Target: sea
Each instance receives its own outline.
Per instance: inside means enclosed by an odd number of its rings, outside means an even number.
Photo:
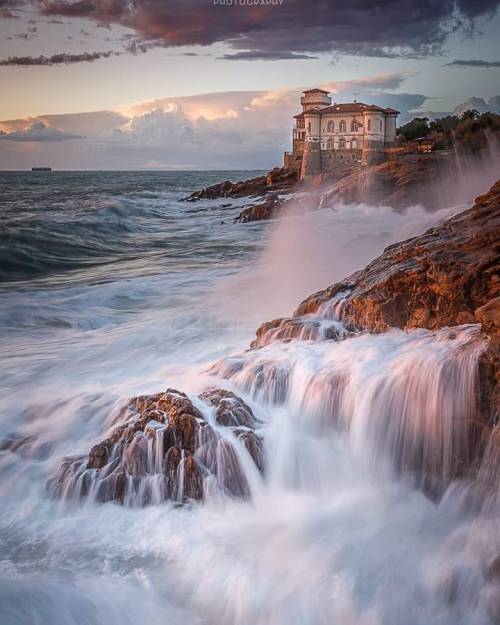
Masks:
[[[452,434],[474,398],[477,358],[482,348],[477,325],[462,326],[453,333],[393,330],[383,335],[363,335],[340,341],[290,341],[248,351],[258,325],[264,321],[292,314],[301,300],[364,266],[391,243],[414,236],[470,205],[470,200],[437,210],[415,206],[403,212],[384,206],[331,204],[307,214],[297,208],[282,219],[242,224],[233,221],[249,198],[183,201],[191,192],[226,179],[238,180],[260,175],[259,171],[161,172],[0,172],[0,625],[488,625],[500,620],[500,594],[484,572],[500,552],[499,514],[464,505],[471,492],[457,484],[435,499],[401,476],[392,466],[394,449],[411,454],[415,445],[446,460]],[[108,432],[115,407],[132,396],[174,388],[193,396],[213,385],[233,390],[250,405],[260,422],[265,454],[264,473],[254,482],[250,498],[217,497],[181,505],[170,501],[145,506],[56,498],[46,485],[67,457],[85,453]],[[279,400],[254,380],[269,365],[286,372],[289,385]],[[245,364],[237,375],[228,375],[227,363],[236,356]]]

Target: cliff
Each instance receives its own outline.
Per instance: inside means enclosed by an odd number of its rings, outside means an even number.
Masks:
[[[278,319],[260,326],[253,347],[259,347],[274,340],[300,337],[309,339],[340,338],[334,322],[326,320],[337,317],[341,319],[349,332],[367,331],[377,333],[384,332],[393,327],[402,329],[425,328],[432,330],[458,325],[479,323],[490,345],[481,358],[481,405],[484,418],[489,422],[497,421],[500,410],[500,395],[498,389],[500,374],[500,180],[493,185],[489,192],[477,198],[473,207],[418,236],[390,246],[364,269],[351,275],[344,280],[309,296],[298,307],[291,318]]]
[[[428,207],[435,204],[436,196],[435,189],[438,185],[444,172],[450,168],[450,159],[449,154],[442,152],[421,155],[413,154],[379,164],[357,169],[328,187],[323,198],[323,204],[328,205],[335,202],[350,203],[369,203],[375,205],[382,204],[397,209],[403,209],[418,203]]]

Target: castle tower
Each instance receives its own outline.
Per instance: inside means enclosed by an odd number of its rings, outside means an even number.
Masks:
[[[331,98],[328,92],[324,90],[316,88],[304,91],[301,98],[301,102],[303,109],[303,113],[314,108],[319,108],[326,107],[331,105]]]

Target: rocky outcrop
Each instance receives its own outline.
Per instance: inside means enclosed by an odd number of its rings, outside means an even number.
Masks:
[[[87,456],[67,459],[63,462],[59,472],[49,483],[49,488],[55,495],[66,498],[88,497],[100,501],[113,501],[130,505],[142,505],[162,502],[169,499],[182,503],[189,500],[202,500],[207,489],[218,490],[228,495],[243,497],[249,496],[249,486],[241,465],[241,454],[247,453],[259,471],[263,471],[263,454],[262,441],[255,431],[257,421],[250,407],[232,392],[221,389],[210,389],[199,395],[200,405],[207,408],[202,411],[183,393],[169,388],[165,393],[137,397],[131,400],[119,415],[119,422],[106,439],[93,446]],[[208,416],[214,412],[213,422]]]
[[[290,337],[292,327],[294,337],[314,338],[307,330],[311,322],[323,318],[341,320],[350,331],[384,332],[392,327],[404,329],[419,328],[435,329],[470,323],[480,323],[490,343],[489,349],[484,353],[480,364],[483,408],[494,421],[500,408],[498,381],[500,374],[499,356],[500,248],[500,180],[486,194],[478,197],[473,207],[416,237],[390,246],[364,269],[353,274],[344,280],[310,296],[299,305],[291,319],[273,321],[262,325],[252,346],[256,347],[274,340]]]
[[[335,202],[352,203],[360,203],[367,202],[371,204],[389,206],[395,209],[404,209],[415,204],[422,204],[426,206],[434,206],[436,201],[436,189],[444,172],[449,166],[447,156],[443,151],[432,154],[420,155],[409,155],[404,158],[391,160],[381,164],[358,168],[349,175],[345,176],[326,191],[323,198],[323,205],[329,205]]]
[[[238,216],[234,220],[235,223],[247,223],[255,221],[269,220],[278,217],[281,213],[283,204],[276,195],[270,195],[264,202],[250,206],[242,210]]]
[[[309,314],[295,317],[280,318],[261,324],[256,332],[256,337],[251,343],[251,348],[261,347],[277,340],[286,342],[293,339],[308,340],[338,340],[353,336],[354,333],[349,331],[344,325],[335,320],[326,319],[320,315],[313,315]]]
[[[227,180],[195,192],[186,198],[185,201],[196,201],[202,199],[235,198],[264,195],[270,192],[287,191],[291,189],[298,181],[298,175],[296,171],[289,169],[275,167],[265,175],[243,181],[233,182]]]
[[[500,294],[499,261],[500,229],[500,180],[486,194],[477,198],[473,207],[416,237],[390,246],[376,259],[365,268],[334,285],[309,297],[299,305],[294,315],[316,312],[321,304],[333,299],[340,292],[346,293],[342,303],[341,318],[356,327],[376,332],[384,331],[390,327],[411,328],[421,327],[430,329],[475,322],[477,313],[479,319],[488,319],[485,329],[491,328],[495,317],[493,300]]]

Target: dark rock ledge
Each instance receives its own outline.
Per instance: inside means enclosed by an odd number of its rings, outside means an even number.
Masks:
[[[203,199],[232,198],[236,198],[256,196],[262,196],[270,192],[287,191],[294,187],[298,181],[298,174],[293,170],[283,168],[275,167],[265,175],[243,181],[233,182],[227,180],[195,192],[183,199],[186,201],[195,201]]]

